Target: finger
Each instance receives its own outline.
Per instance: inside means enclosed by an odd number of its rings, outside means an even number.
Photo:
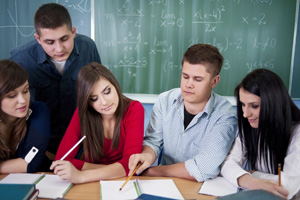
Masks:
[[[132,174],[138,163],[140,161],[139,156],[138,154],[135,154],[131,156],[129,160],[129,172],[128,176]]]

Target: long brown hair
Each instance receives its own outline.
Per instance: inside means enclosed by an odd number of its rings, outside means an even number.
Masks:
[[[16,63],[12,61],[8,60],[0,60],[0,102],[2,105],[2,101],[7,93],[19,87],[23,84],[28,80],[28,75],[26,71],[20,66]],[[6,133],[0,131],[0,161],[3,161],[15,156],[17,147],[18,145],[24,137],[26,133],[27,127],[26,121],[26,117],[24,117],[16,120],[11,126],[13,127],[11,135],[7,145],[4,138]],[[3,112],[1,105],[0,107],[0,119],[2,123],[6,123],[6,118],[7,114]]]
[[[103,155],[104,137],[104,130],[102,122],[102,116],[89,105],[89,100],[94,84],[103,78],[108,80],[115,88],[117,92],[119,99],[119,103],[117,109],[115,113],[115,117],[116,123],[115,124],[112,142],[112,149],[116,149],[119,145],[121,128],[121,123],[123,116],[130,101],[131,100],[123,95],[120,87],[116,79],[112,73],[104,66],[96,62],[92,62],[85,66],[81,69],[78,75],[77,82],[77,97],[78,109],[80,121],[81,135],[85,135],[87,139],[83,142],[84,154],[86,159],[89,155],[93,162],[98,162]]]

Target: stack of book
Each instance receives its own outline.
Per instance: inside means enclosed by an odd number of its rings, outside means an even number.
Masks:
[[[21,200],[36,200],[38,197],[39,191],[40,190],[36,189],[35,184],[0,184],[0,198],[4,200],[16,199]]]

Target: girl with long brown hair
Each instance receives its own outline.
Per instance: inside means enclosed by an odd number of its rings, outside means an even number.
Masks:
[[[111,72],[105,66],[94,62],[87,65],[80,70],[77,80],[77,99],[78,107],[61,142],[55,159],[59,161],[54,161],[50,169],[54,169],[54,173],[58,175],[63,179],[67,179],[73,183],[79,183],[111,179],[122,177],[127,175],[129,171],[128,166],[129,157],[133,154],[141,152],[144,133],[144,109],[141,103],[130,99],[124,96],[117,81]],[[87,138],[83,141],[83,160],[76,159],[79,148],[76,149],[69,154],[64,161],[59,160],[84,136]]]
[[[0,173],[5,173],[28,172],[30,173],[38,171],[42,165],[44,158],[50,135],[50,122],[49,111],[46,105],[40,102],[30,102],[30,96],[27,72],[15,62],[7,60],[0,60],[0,130]]]

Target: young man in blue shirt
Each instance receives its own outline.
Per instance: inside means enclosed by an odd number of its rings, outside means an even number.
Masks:
[[[29,74],[29,81],[31,96],[33,100],[46,102],[50,110],[51,120],[51,136],[48,148],[49,153],[55,154],[62,138],[65,132],[73,114],[76,108],[76,81],[79,70],[87,64],[91,62],[96,62],[101,63],[99,53],[93,40],[85,36],[76,33],[76,27],[72,27],[71,19],[67,9],[63,5],[52,3],[41,5],[35,14],[34,19],[34,23],[36,32],[34,35],[36,40],[31,41],[24,45],[12,51],[10,59],[20,64]]]
[[[237,133],[237,120],[235,111],[231,104],[223,97],[216,94],[212,90],[218,83],[220,79],[220,72],[223,62],[223,57],[215,47],[205,44],[197,44],[190,47],[183,56],[182,65],[181,88],[177,88],[160,94],[156,103],[155,103],[145,135],[142,154],[131,155],[129,162],[130,175],[139,161],[143,165],[137,170],[137,174],[143,171],[143,175],[150,176],[161,176],[178,177],[187,179],[196,180],[200,182],[217,176],[220,171],[220,167],[228,152]],[[159,155],[162,149],[161,165],[147,168],[153,164]]]

